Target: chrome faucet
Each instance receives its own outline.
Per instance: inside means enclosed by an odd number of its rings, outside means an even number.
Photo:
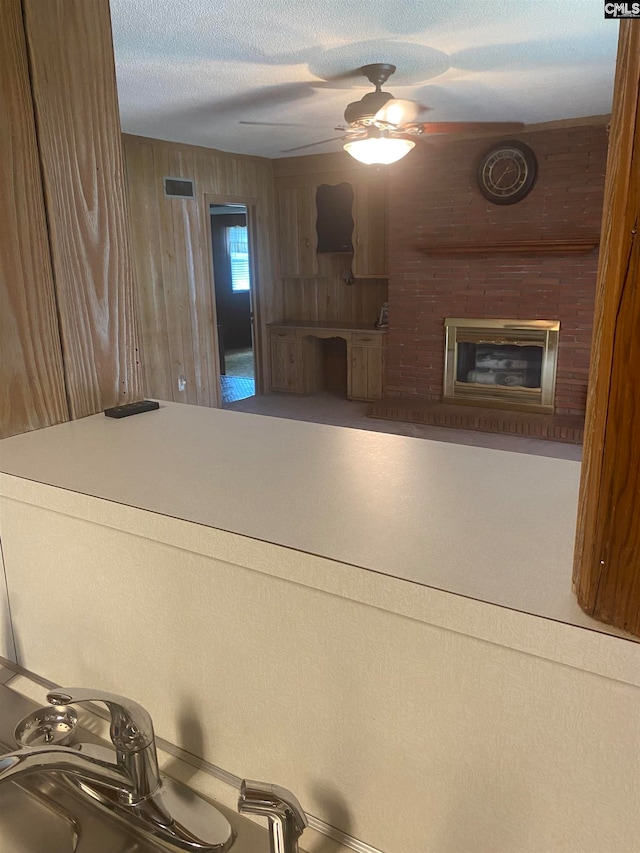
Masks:
[[[99,701],[107,705],[111,718],[110,735],[115,751],[115,763],[112,750],[90,744],[81,744],[74,747],[53,745],[28,746],[0,757],[0,782],[22,774],[46,771],[61,771],[70,776],[78,787],[102,807],[128,820],[140,830],[176,850],[224,852],[234,841],[234,833],[227,819],[212,805],[188,789],[160,776],[151,717],[141,705],[124,697],[100,691],[77,688],[63,688],[47,693],[47,699],[53,706]]]
[[[102,701],[108,706],[111,718],[110,737],[116,751],[116,764],[129,784],[120,791],[121,799],[129,805],[135,805],[153,795],[161,785],[152,719],[146,709],[130,699],[101,691],[78,688],[69,688],[64,690],[52,691],[47,694],[47,701],[56,706]]]
[[[275,784],[246,780],[242,780],[238,805],[238,812],[265,816],[269,819],[270,853],[298,853],[298,839],[309,823],[297,798],[288,790]]]

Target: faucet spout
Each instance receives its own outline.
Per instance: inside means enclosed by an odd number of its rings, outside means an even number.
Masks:
[[[84,780],[119,792],[126,788],[130,793],[131,785],[124,773],[115,764],[80,753],[63,746],[28,747],[0,756],[0,782],[20,775],[48,771],[62,771],[79,777]]]

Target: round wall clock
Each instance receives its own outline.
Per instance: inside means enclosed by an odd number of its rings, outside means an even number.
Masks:
[[[504,141],[494,146],[481,157],[478,168],[477,176],[479,188],[483,195],[494,204],[501,205],[513,204],[522,200],[533,188],[537,175],[537,161],[533,151],[524,143],[517,141]]]

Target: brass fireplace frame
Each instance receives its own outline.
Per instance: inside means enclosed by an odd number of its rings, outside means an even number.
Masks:
[[[443,402],[515,410],[554,413],[554,405],[560,321],[536,320],[445,318],[446,335]],[[462,382],[457,380],[458,343],[464,342],[522,346],[539,346],[543,349],[541,371],[541,388],[507,387]]]

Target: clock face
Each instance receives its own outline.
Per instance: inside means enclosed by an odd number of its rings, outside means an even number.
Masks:
[[[513,204],[523,199],[532,190],[537,174],[537,162],[533,151],[523,143],[515,141],[508,141],[495,146],[483,155],[478,166],[478,185],[483,195],[494,204],[503,205]]]

